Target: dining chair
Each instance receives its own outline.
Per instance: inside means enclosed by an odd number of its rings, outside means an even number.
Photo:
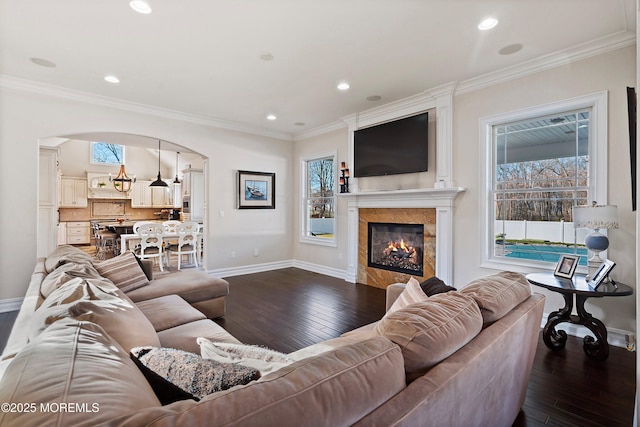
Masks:
[[[96,259],[105,260],[108,253],[112,254],[113,256],[117,255],[118,251],[117,244],[117,234],[102,227],[98,223],[94,223],[93,228],[94,236],[96,248],[95,255]]]
[[[176,233],[178,237],[177,243],[168,244],[165,250],[166,252],[167,264],[170,265],[170,255],[176,253],[178,257],[177,269],[181,271],[181,260],[184,255],[189,255],[189,259],[192,264],[197,265],[197,249],[198,234],[200,226],[197,222],[185,222],[176,226]]]
[[[139,226],[136,233],[140,239],[140,247],[135,250],[140,259],[157,259],[159,264],[160,271],[163,271],[163,245],[164,227],[160,224],[147,222]]]
[[[156,224],[150,221],[137,221],[139,222],[135,222],[132,228],[133,233],[136,234],[137,234],[137,230],[139,229],[141,225],[146,224]]]
[[[165,233],[168,234],[175,234],[176,232],[176,226],[182,223],[181,221],[177,220],[167,220],[162,223],[165,229]]]

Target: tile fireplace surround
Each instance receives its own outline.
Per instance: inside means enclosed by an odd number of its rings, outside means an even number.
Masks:
[[[451,283],[452,275],[453,210],[455,197],[466,190],[462,187],[386,191],[378,191],[340,194],[340,197],[346,200],[348,208],[348,260],[346,280],[352,283],[357,282],[383,288],[394,282],[408,280],[409,275],[371,268],[367,266],[367,228],[366,221],[425,223],[425,261],[423,277],[437,276],[447,283]]]

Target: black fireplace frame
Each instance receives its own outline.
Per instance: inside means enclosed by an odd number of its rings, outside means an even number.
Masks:
[[[402,223],[378,222],[368,222],[367,257],[367,266],[374,268],[422,277],[424,273],[424,243],[420,246],[420,254],[423,258],[421,266],[421,270],[409,270],[401,267],[389,266],[382,264],[374,263],[372,260],[372,242],[373,244],[372,234],[374,227],[378,226],[399,227],[412,227],[421,229],[422,241],[424,242],[424,224]]]

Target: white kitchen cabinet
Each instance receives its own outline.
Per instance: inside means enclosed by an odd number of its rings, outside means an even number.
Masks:
[[[66,244],[90,244],[90,233],[91,229],[90,222],[86,221],[79,221],[75,222],[66,222]]]
[[[67,235],[66,237],[67,229],[67,223],[65,222],[60,222],[57,227],[57,245],[63,245],[67,243]]]
[[[189,207],[185,210],[183,208],[183,213],[187,214],[191,221],[202,221],[204,214],[204,175],[201,169],[189,169],[182,170],[184,178],[182,183],[183,191],[183,198],[188,200]]]
[[[131,208],[147,208],[152,207],[152,187],[149,186],[152,181],[137,181],[132,184],[132,190],[130,191],[131,203]]]
[[[151,187],[152,195],[152,207],[167,208],[173,208],[173,195],[171,186],[168,187]]]
[[[88,200],[87,195],[88,189],[87,180],[83,178],[63,177],[60,180],[60,194],[59,207],[80,208],[88,207]]]

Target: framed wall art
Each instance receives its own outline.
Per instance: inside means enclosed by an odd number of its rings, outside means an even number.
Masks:
[[[275,173],[246,171],[238,170],[238,209],[275,209]]]

